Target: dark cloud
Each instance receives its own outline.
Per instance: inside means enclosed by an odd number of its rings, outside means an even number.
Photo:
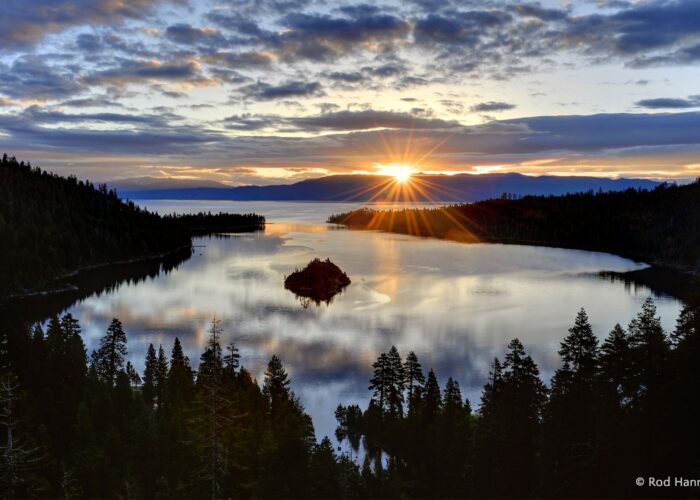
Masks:
[[[317,82],[308,82],[297,80],[290,81],[277,85],[268,84],[263,82],[258,82],[240,89],[244,95],[248,98],[262,101],[280,99],[284,99],[292,97],[311,97],[324,95],[321,84]]]
[[[407,37],[410,31],[409,22],[393,15],[370,13],[350,18],[335,17],[324,15],[295,13],[287,16],[282,20],[283,31],[275,37],[267,40],[268,44],[274,48],[284,60],[290,61],[301,59],[320,61],[328,61],[373,45],[382,44],[389,46],[396,41]]]
[[[204,146],[221,138],[217,135],[190,127],[160,127],[152,129],[146,128],[122,130],[96,130],[89,128],[63,128],[38,126],[33,120],[21,115],[0,115],[0,128],[7,136],[0,138],[0,145],[14,148],[21,143],[23,148],[56,151],[103,153],[107,152],[120,155],[141,154],[166,155],[191,153],[195,146]]]
[[[327,75],[328,78],[335,81],[347,83],[358,83],[364,81],[366,77],[362,72],[332,72]]]
[[[194,27],[189,24],[180,23],[166,27],[165,36],[173,42],[185,45],[195,45],[199,44],[208,45],[221,45],[226,43],[226,38],[222,35],[220,31],[212,28],[202,28]]]
[[[235,130],[258,130],[266,128],[288,131],[302,130],[319,132],[324,131],[354,131],[376,129],[399,129],[422,130],[452,129],[462,126],[457,122],[431,118],[432,112],[423,108],[413,108],[411,113],[387,111],[366,110],[360,111],[337,111],[335,107],[321,108],[327,110],[319,115],[296,117],[291,117],[255,115],[247,114],[230,116],[224,120],[226,127]]]
[[[366,67],[362,70],[373,76],[381,78],[387,78],[396,76],[405,73],[406,69],[403,65],[393,63],[390,63],[375,67]]]
[[[96,96],[94,97],[90,97],[68,100],[60,103],[60,106],[80,108],[95,107],[117,107],[122,108],[124,105],[106,96]]]
[[[474,105],[470,108],[472,112],[495,112],[508,110],[513,109],[517,106],[506,102],[492,101],[479,103]]]
[[[694,64],[700,61],[700,44],[686,47],[663,54],[652,56],[643,56],[635,58],[628,63],[629,66],[635,68],[644,68],[658,66],[681,66]]]
[[[223,51],[218,51],[204,56],[203,60],[211,64],[221,65],[231,68],[259,68],[269,66],[273,60],[272,56],[268,53],[252,51],[239,52]]]
[[[92,85],[104,85],[121,86],[131,83],[140,83],[156,81],[163,81],[186,82],[194,83],[201,79],[199,64],[193,61],[168,61],[164,62],[154,61],[141,61],[123,60],[119,66],[112,68],[95,72],[86,76],[84,81]]]
[[[151,115],[143,114],[137,115],[105,112],[99,113],[84,113],[80,114],[66,113],[53,109],[44,109],[38,106],[31,106],[24,110],[22,114],[25,119],[33,123],[43,123],[47,124],[66,123],[99,122],[117,124],[132,124],[155,127],[161,127],[166,124],[165,120],[173,120],[180,117],[170,114]]]
[[[417,43],[430,45],[439,44],[456,44],[464,46],[475,46],[480,43],[485,33],[490,29],[506,25],[513,19],[508,13],[500,11],[452,11],[442,15],[432,14],[417,21],[415,25],[414,36]]]
[[[37,56],[22,56],[9,65],[0,64],[0,94],[13,98],[23,99],[54,100],[68,98],[85,90],[69,70],[48,65],[43,59]]]
[[[623,10],[611,16],[609,23],[619,27],[615,41],[617,47],[621,52],[632,53],[663,47],[671,46],[689,36],[695,36],[700,34],[700,9],[696,0],[680,0],[670,1],[666,0],[638,4],[633,7]]]
[[[652,109],[683,109],[700,107],[700,96],[690,96],[686,99],[676,98],[657,98],[640,100],[636,102],[636,106]]]
[[[250,114],[241,114],[227,117],[224,121],[224,123],[227,129],[241,131],[254,131],[278,126],[280,121],[279,117],[269,116],[265,116]]]
[[[138,19],[150,14],[155,6],[161,3],[161,0],[130,0],[126,1],[104,0],[4,0],[2,7],[2,15],[0,15],[0,31],[2,38],[0,49],[14,49],[32,45],[48,34],[62,31],[70,27],[89,24],[93,25],[114,22],[129,18]],[[169,0],[170,3],[180,3],[179,0]]]
[[[94,60],[98,55],[102,55],[106,52],[113,55],[117,51],[131,56],[150,57],[154,56],[153,52],[149,51],[143,43],[133,40],[127,40],[113,33],[107,33],[99,35],[92,33],[82,33],[77,36],[75,44],[76,49],[88,60]]]
[[[458,122],[438,119],[418,117],[408,113],[385,111],[364,110],[366,111],[339,111],[308,117],[287,118],[286,123],[299,129],[308,130],[326,130],[345,131],[366,130],[376,128],[401,129],[447,129],[461,126]]]
[[[519,5],[515,5],[513,8],[520,16],[534,18],[544,21],[561,21],[566,20],[569,16],[569,12],[561,9],[551,9],[543,8],[538,4],[523,4]]]

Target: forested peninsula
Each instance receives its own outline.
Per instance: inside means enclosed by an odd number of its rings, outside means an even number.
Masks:
[[[107,189],[105,185],[96,186],[73,176],[61,177],[4,155],[0,163],[0,274],[0,300],[15,295],[23,295],[47,288],[56,288],[55,280],[89,267],[146,259],[160,259],[169,254],[190,251],[193,235],[215,232],[249,231],[264,228],[265,218],[254,214],[202,214],[178,216],[162,216],[140,208],[130,201],[126,202],[119,198],[116,191]]]
[[[633,189],[617,192],[587,192],[556,196],[528,196],[520,198],[506,194],[501,198],[474,203],[435,208],[423,208],[382,211],[366,208],[329,217],[328,222],[344,225],[353,229],[370,229],[428,237],[435,237],[467,242],[527,244],[609,252],[637,260],[694,274],[700,269],[700,179],[688,185],[661,184],[653,190]]]

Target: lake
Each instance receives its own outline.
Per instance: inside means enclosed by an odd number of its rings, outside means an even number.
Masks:
[[[357,208],[359,204],[266,202],[184,202],[144,201],[139,204],[162,213],[208,210],[261,213],[269,220],[265,232],[196,239],[194,255],[169,273],[154,274],[138,282],[122,281],[116,286],[72,304],[67,309],[81,321],[88,350],[94,349],[112,317],[121,318],[128,336],[130,361],[141,370],[149,343],[162,344],[169,354],[176,335],[196,368],[212,317],[222,319],[223,345],[233,340],[240,348],[242,364],[262,382],[264,367],[273,353],[279,355],[290,373],[293,389],[312,416],[318,437],[334,434],[334,410],[339,402],[366,404],[373,360],[395,344],[403,356],[414,349],[425,369],[434,368],[442,385],[450,375],[457,380],[475,410],[494,355],[502,358],[507,342],[518,336],[539,365],[546,383],[559,365],[557,349],[580,308],[585,306],[597,335],[604,338],[617,322],[626,325],[652,291],[603,279],[597,274],[602,270],[623,272],[646,267],[626,259],[604,253],[539,247],[490,244],[468,244],[367,231],[351,231],[324,224],[330,214]],[[352,284],[328,305],[303,307],[301,302],[283,287],[284,276],[316,257],[330,258],[352,277]],[[655,298],[664,327],[671,331],[680,310],[680,301],[666,295]]]

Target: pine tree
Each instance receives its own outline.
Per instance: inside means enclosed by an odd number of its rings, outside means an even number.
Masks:
[[[374,372],[370,384],[369,389],[373,391],[373,397],[377,402],[380,409],[391,419],[400,418],[403,414],[404,390],[405,378],[403,364],[400,356],[395,346],[392,346],[389,353],[382,353],[373,365]]]
[[[131,363],[130,361],[127,361],[126,369],[126,373],[132,386],[135,390],[141,382],[141,378],[138,372]]]
[[[8,498],[22,498],[32,496],[32,470],[38,466],[39,458],[39,450],[26,442],[18,432],[20,421],[20,414],[18,410],[18,405],[20,398],[20,387],[15,376],[6,370],[0,374],[0,428],[2,428],[5,439],[3,444],[0,448],[0,485],[3,489],[3,497]]]
[[[551,481],[552,495],[575,495],[580,492],[586,496],[594,495],[593,485],[586,481],[581,482],[581,477],[589,477],[596,465],[595,448],[599,414],[602,409],[598,385],[598,342],[593,332],[584,309],[581,309],[576,317],[574,326],[569,329],[569,333],[562,342],[559,353],[562,359],[562,367],[558,369],[553,377],[551,395],[546,413],[545,425],[546,459],[548,463],[547,467],[552,473]],[[581,471],[587,471],[582,476]]]
[[[601,365],[601,378],[605,384],[612,389],[619,403],[623,403],[623,399],[629,392],[629,373],[631,361],[630,357],[631,349],[629,337],[623,328],[617,323],[603,343],[601,347],[601,353],[600,357]]]
[[[167,382],[168,388],[168,400],[173,404],[181,406],[190,398],[193,380],[193,376],[188,357],[184,355],[181,344],[176,336],[171,354],[170,369],[169,369]]]
[[[562,341],[559,353],[564,363],[568,364],[572,370],[576,373],[579,378],[591,380],[596,369],[598,360],[598,341],[593,332],[586,313],[583,307],[577,315],[574,326],[569,329],[569,335]]]
[[[675,330],[671,334],[670,338],[672,346],[676,347],[685,340],[696,335],[698,323],[700,320],[696,306],[685,305],[677,321]]]
[[[157,361],[155,348],[151,342],[148,348],[145,361],[142,391],[144,400],[148,406],[152,406],[156,397],[156,381]]]
[[[407,390],[408,398],[408,414],[411,415],[415,414],[418,403],[421,397],[425,382],[425,378],[423,374],[422,368],[414,351],[410,351],[403,366],[405,379],[405,386]]]
[[[290,382],[286,371],[279,357],[273,355],[268,363],[264,378],[263,393],[267,398],[272,412],[276,413],[281,403],[288,401],[290,398],[290,389],[289,391]]]
[[[239,367],[240,365],[240,357],[239,350],[232,341],[231,343],[226,346],[227,354],[223,357],[224,364],[226,371],[229,375],[234,375]]]
[[[100,345],[97,354],[97,371],[100,378],[111,386],[114,386],[118,373],[123,369],[124,363],[124,358],[127,353],[127,339],[121,323],[118,319],[114,318],[108,328],[106,333],[100,340]]]
[[[389,378],[388,390],[386,394],[387,410],[388,416],[394,420],[403,416],[404,390],[405,377],[402,360],[396,347],[392,346],[387,356],[389,371]]]
[[[159,345],[157,362],[156,360],[154,375],[155,389],[156,397],[159,409],[161,409],[164,403],[164,399],[166,391],[166,385],[168,370],[168,360],[162,345]]]
[[[633,362],[631,367],[632,387],[632,397],[641,398],[650,390],[657,388],[660,384],[664,366],[669,354],[669,341],[661,325],[660,320],[656,315],[656,307],[650,296],[643,304],[641,312],[630,322],[628,329]]]
[[[428,422],[432,422],[437,417],[440,412],[442,407],[442,403],[439,385],[434,371],[431,369],[429,370],[425,389],[424,414]]]
[[[547,391],[539,376],[539,369],[517,338],[508,343],[508,351],[502,366],[496,359],[491,378],[485,387],[482,400],[479,443],[476,462],[486,468],[475,473],[480,479],[478,495],[483,496],[525,497],[531,495],[535,487],[537,442],[542,414]],[[495,470],[511,480],[506,483],[493,475]]]
[[[311,456],[310,467],[311,484],[309,489],[311,493],[310,498],[327,499],[340,497],[340,482],[338,461],[329,438],[325,436],[320,443],[315,445]]]
[[[463,405],[460,388],[458,382],[449,377],[445,387],[443,399],[443,405],[445,412],[453,414],[462,409]]]
[[[377,360],[373,365],[373,376],[370,380],[369,389],[373,391],[373,399],[375,399],[380,409],[384,411],[388,389],[391,377],[390,372],[390,366],[388,358],[385,353],[381,353]]]
[[[221,492],[223,479],[226,475],[230,465],[227,459],[227,450],[222,441],[224,427],[229,421],[227,413],[231,403],[226,396],[223,381],[223,364],[219,340],[222,333],[219,320],[214,319],[211,324],[206,348],[200,359],[200,364],[197,379],[197,386],[200,392],[202,422],[204,431],[203,461],[204,469],[202,476],[210,482],[211,494],[212,499],[218,498]]]

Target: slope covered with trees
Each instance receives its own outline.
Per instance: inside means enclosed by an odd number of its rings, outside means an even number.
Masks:
[[[45,328],[16,326],[0,329],[0,483],[3,497],[292,498],[587,498],[691,497],[700,492],[699,488],[650,488],[636,486],[636,478],[669,477],[697,478],[700,473],[700,385],[696,369],[700,353],[700,309],[688,307],[683,312],[670,336],[661,327],[651,298],[625,329],[618,324],[601,343],[593,333],[585,311],[580,311],[560,347],[561,366],[546,387],[537,366],[518,338],[510,342],[503,360],[494,359],[477,408],[462,397],[458,381],[448,378],[442,389],[433,370],[426,372],[413,351],[403,358],[395,347],[377,357],[370,382],[371,398],[367,407],[338,405],[336,438],[362,454],[358,464],[349,453],[337,454],[328,437],[316,442],[312,421],[290,388],[291,383],[281,360],[274,355],[267,366],[262,386],[242,367],[236,345],[221,346],[222,332],[214,320],[196,369],[175,339],[169,356],[161,345],[148,348],[143,373],[138,373],[128,360],[127,336],[120,321],[114,318],[95,351],[88,356],[80,334],[80,324],[68,314],[51,319]]]
[[[119,199],[115,191],[108,191],[104,185],[98,187],[73,177],[66,178],[46,172],[4,155],[0,163],[0,279],[0,299],[8,295],[44,285],[56,278],[83,267],[169,253],[191,245],[191,234],[224,230],[254,230],[264,226],[264,218],[256,215],[210,214],[162,217]]]
[[[556,246],[609,252],[652,263],[696,272],[700,266],[700,180],[688,185],[680,186],[663,184],[652,190],[629,189],[621,192],[589,192],[559,196],[529,196],[518,199],[501,198],[476,203],[443,207],[381,211],[366,209],[331,216],[327,221],[358,229],[374,229],[430,237],[446,238],[469,242],[494,242]]]

